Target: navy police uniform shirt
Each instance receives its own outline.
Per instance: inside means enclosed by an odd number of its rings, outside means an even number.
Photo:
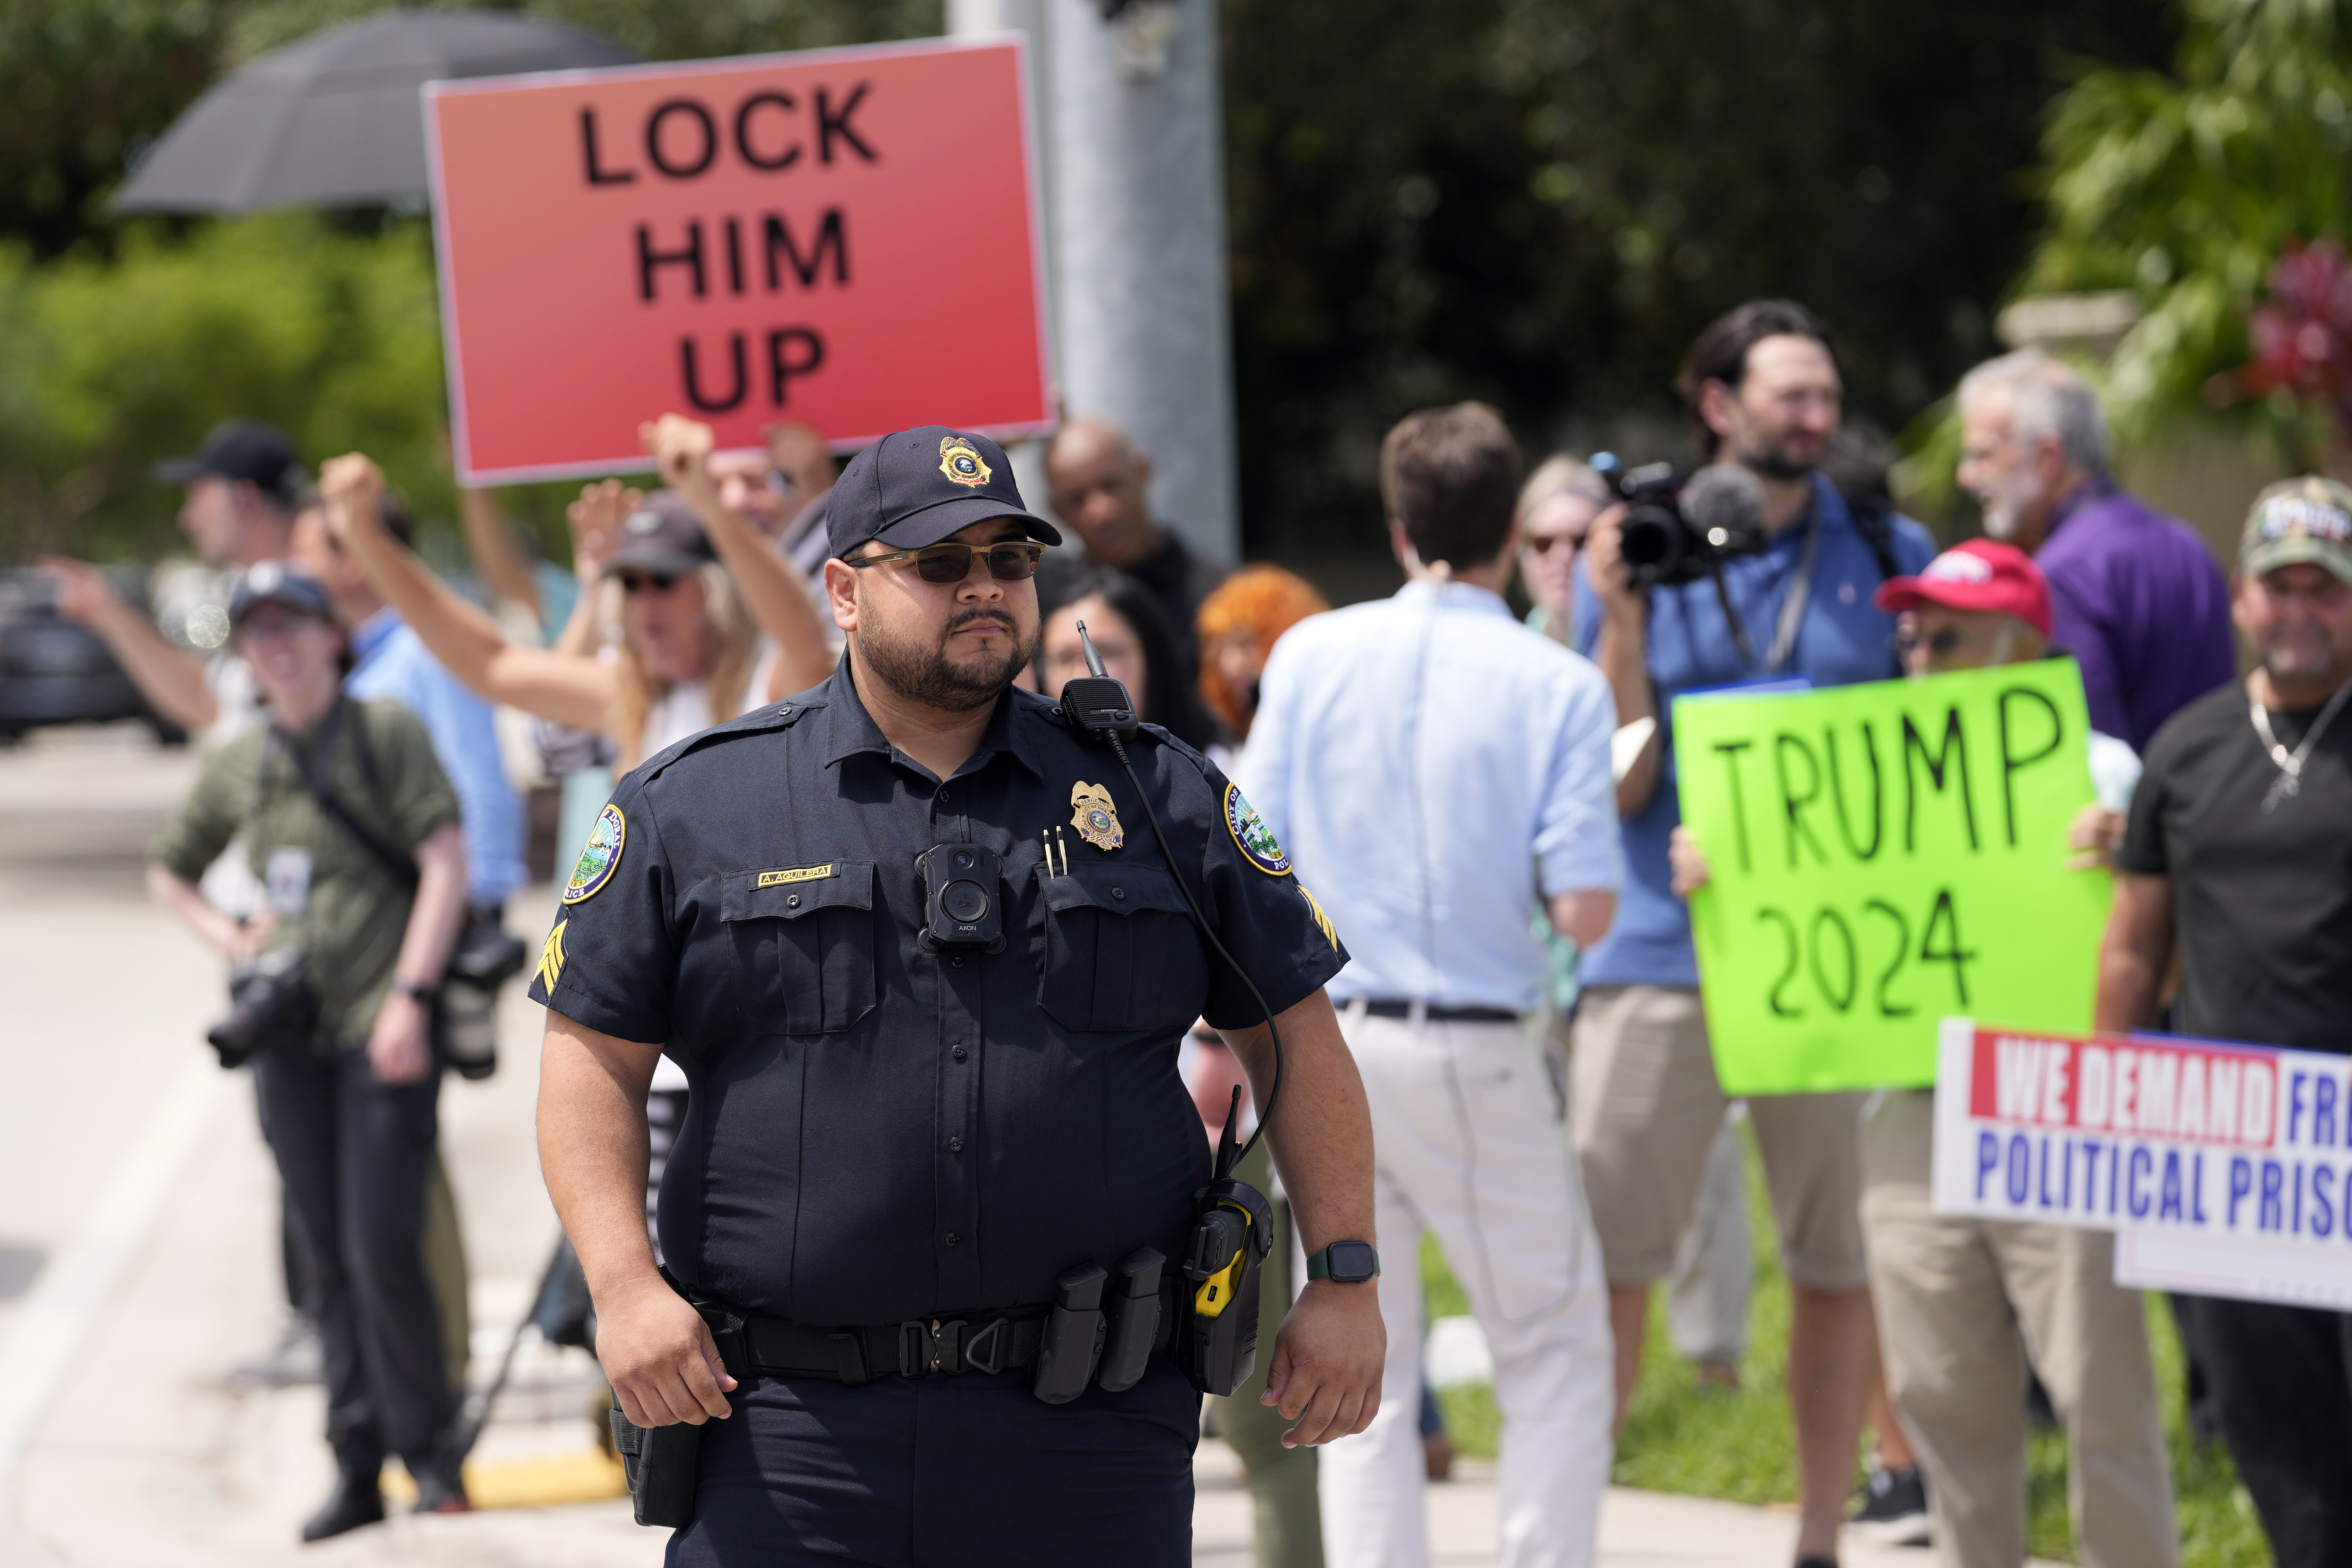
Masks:
[[[825,685],[674,745],[622,781],[572,879],[530,994],[569,1019],[624,1039],[662,1045],[691,1081],[690,1109],[664,1173],[657,1220],[665,1260],[685,1283],[732,1305],[814,1326],[862,1325],[1050,1301],[1056,1275],[1087,1259],[1110,1267],[1142,1245],[1180,1257],[1193,1193],[1209,1173],[1201,1122],[1176,1071],[1177,1044],[1194,1020],[1246,1028],[1263,1018],[1248,990],[1200,937],[1168,865],[1171,850],[1207,919],[1276,1014],[1307,997],[1347,962],[1328,920],[1236,789],[1202,755],[1149,727],[1127,749],[1172,844],[1160,844],[1128,775],[1107,748],[1081,741],[1052,702],[1016,689],[1002,698],[978,751],[945,783],[890,745],[858,700],[845,658]],[[925,886],[916,858],[936,843],[981,844],[1003,857],[1003,951],[921,951]]]

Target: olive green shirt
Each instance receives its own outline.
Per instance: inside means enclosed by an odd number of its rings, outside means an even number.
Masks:
[[[309,731],[289,741],[267,725],[250,729],[219,747],[205,762],[192,794],[151,847],[152,859],[194,883],[233,838],[242,832],[254,872],[265,884],[280,923],[268,946],[298,948],[321,1005],[320,1049],[362,1047],[391,984],[413,900],[412,889],[320,805],[295,768],[317,774],[316,754],[322,735],[332,742],[326,783],[345,809],[387,847],[409,854],[431,834],[459,817],[458,802],[417,719],[391,701],[357,703],[341,696],[328,715]]]

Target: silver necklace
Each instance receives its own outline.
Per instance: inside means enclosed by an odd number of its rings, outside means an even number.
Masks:
[[[2273,813],[2282,800],[2296,796],[2300,792],[2300,774],[2306,761],[2326,729],[2352,695],[2352,681],[2339,688],[2321,710],[2303,741],[2291,752],[2276,739],[2265,705],[2258,700],[2250,702],[2251,718],[2259,738],[2281,773],[2265,794],[2262,807],[2265,814]]]

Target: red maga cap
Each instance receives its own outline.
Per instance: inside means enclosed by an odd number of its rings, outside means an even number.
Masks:
[[[1876,591],[1875,603],[1882,611],[1897,612],[1927,603],[1963,611],[2006,614],[2026,622],[2046,639],[2052,634],[2052,609],[2047,581],[2029,556],[2012,545],[1978,537],[1937,555],[1919,574],[1888,579]]]

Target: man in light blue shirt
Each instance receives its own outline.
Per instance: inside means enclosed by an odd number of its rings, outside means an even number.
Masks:
[[[1550,958],[1527,916],[1540,902],[1557,931],[1587,946],[1608,931],[1622,871],[1609,762],[1614,711],[1607,685],[1589,661],[1517,624],[1499,595],[1513,559],[1519,453],[1492,409],[1467,404],[1411,415],[1385,440],[1381,471],[1393,550],[1412,580],[1392,598],[1307,618],[1285,634],[1267,664],[1241,783],[1245,793],[1343,932],[1352,960],[1328,985],[1372,1104],[1378,1233],[1391,1261],[1379,1284],[1389,1334],[1381,1409],[1369,1430],[1324,1449],[1321,1501],[1329,1558],[1355,1568],[1423,1568],[1427,1561],[1418,1419],[1422,1331],[1417,1256],[1423,1225],[1435,1231],[1492,1349],[1506,1434],[1500,1468],[1503,1568],[1580,1568],[1593,1560],[1599,1503],[1610,1470],[1611,1349],[1599,1249],[1536,1047],[1521,1026],[1550,980]]]
[[[1622,513],[1603,514],[1590,534],[1575,616],[1578,642],[1607,674],[1622,721],[1654,717],[1658,729],[1618,788],[1629,865],[1623,910],[1606,942],[1585,952],[1570,1055],[1570,1127],[1604,1252],[1615,1328],[1619,1419],[1638,1381],[1648,1293],[1671,1268],[1727,1105],[1713,1069],[1685,907],[1672,892],[1667,845],[1680,816],[1671,741],[1672,699],[1693,689],[1776,678],[1831,686],[1896,677],[1893,617],[1873,603],[1882,580],[1921,571],[1936,552],[1931,537],[1910,520],[1850,505],[1819,468],[1840,426],[1842,386],[1824,329],[1801,305],[1759,300],[1736,309],[1699,335],[1679,383],[1706,434],[1711,459],[1746,468],[1762,490],[1762,550],[1721,562],[1719,579],[1647,586],[1632,580],[1620,550]],[[1799,1453],[1799,1568],[1832,1568],[1875,1351],[1860,1215],[1859,1095],[1758,1096],[1748,1102],[1793,1293],[1789,1384]]]
[[[468,856],[470,904],[478,910],[497,910],[524,879],[524,823],[520,799],[506,776],[490,705],[468,689],[436,660],[416,635],[376,593],[359,563],[344,554],[331,535],[316,505],[303,510],[295,525],[291,552],[301,568],[326,586],[348,631],[353,665],[345,680],[345,691],[356,700],[390,700],[409,710],[425,728],[437,759],[457,795]]]

